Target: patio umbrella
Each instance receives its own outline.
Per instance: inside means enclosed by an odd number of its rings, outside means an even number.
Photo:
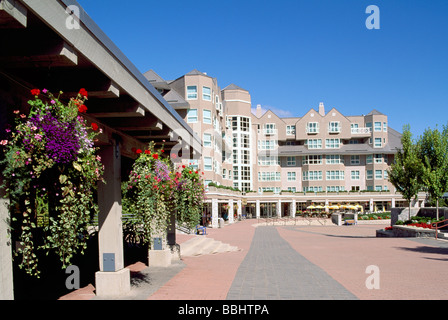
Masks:
[[[340,208],[338,205],[333,205],[328,208],[331,209],[336,210]]]
[[[313,205],[311,205],[306,208],[308,209],[313,209],[317,208]]]

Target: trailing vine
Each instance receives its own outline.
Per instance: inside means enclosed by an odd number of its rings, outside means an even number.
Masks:
[[[101,132],[95,122],[88,126],[81,114],[87,111],[86,103],[88,92],[83,89],[66,104],[46,90],[32,89],[31,93],[35,98],[29,101],[30,109],[28,116],[15,109],[16,120],[15,127],[6,129],[11,138],[0,142],[4,149],[4,157],[1,163],[4,167],[3,175],[5,179],[4,188],[9,199],[13,232],[18,236],[19,244],[15,250],[15,255],[21,258],[19,266],[31,275],[39,276],[38,259],[37,250],[57,253],[64,269],[75,254],[86,248],[86,241],[89,235],[88,228],[92,217],[99,210],[94,198],[97,182],[101,180],[104,168],[94,146],[95,136]]]

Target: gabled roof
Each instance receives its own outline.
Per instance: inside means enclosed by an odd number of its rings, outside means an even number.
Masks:
[[[240,90],[247,91],[247,90],[240,87],[234,84],[231,84],[229,85],[222,90]]]
[[[374,109],[369,113],[366,115],[384,115],[384,114],[375,109]]]
[[[208,75],[196,69],[195,69],[191,71],[186,74],[187,75],[201,75],[206,76]]]

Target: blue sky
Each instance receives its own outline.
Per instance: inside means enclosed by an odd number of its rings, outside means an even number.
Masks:
[[[142,72],[153,69],[166,80],[175,79],[195,68],[217,78],[221,88],[233,83],[247,89],[251,94],[253,107],[259,104],[284,116],[302,116],[311,108],[316,108],[323,101],[327,110],[334,107],[347,116],[366,114],[375,109],[389,115],[389,126],[401,132],[403,125],[409,124],[415,137],[421,135],[425,128],[446,125],[448,120],[448,0],[278,0],[274,1],[234,0],[223,1],[183,0],[161,1],[78,0],[81,5],[99,26],[137,67]],[[368,30],[364,22],[370,16],[365,12],[368,5],[376,5],[380,10],[380,30]]]

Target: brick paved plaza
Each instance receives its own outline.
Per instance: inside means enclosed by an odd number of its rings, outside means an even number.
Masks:
[[[440,277],[446,265],[448,250],[448,242],[428,239],[394,238],[376,238],[375,232],[385,225],[356,225],[352,226],[318,225],[255,226],[257,220],[246,220],[218,229],[207,229],[208,237],[239,247],[239,251],[192,257],[186,257],[167,268],[149,268],[141,262],[129,267],[137,277],[131,293],[119,299],[178,300],[289,300],[315,300],[364,299],[383,300],[444,299],[446,295],[445,279]],[[96,299],[93,286],[87,286],[60,299]],[[373,265],[379,268],[379,289],[368,289],[365,282],[371,273],[366,273],[366,268]],[[193,235],[178,235],[178,243],[189,240]]]

